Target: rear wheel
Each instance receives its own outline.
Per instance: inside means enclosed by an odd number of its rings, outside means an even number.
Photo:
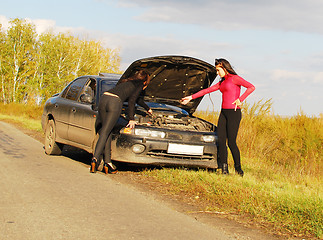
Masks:
[[[62,151],[63,144],[57,143],[56,140],[56,126],[54,121],[53,120],[49,120],[46,127],[45,134],[45,139],[44,143],[45,147],[45,153],[49,155],[60,155]]]

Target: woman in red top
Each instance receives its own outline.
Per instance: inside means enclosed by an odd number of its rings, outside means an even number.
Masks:
[[[219,164],[219,168],[221,168],[223,174],[228,174],[227,151],[227,141],[234,160],[234,165],[236,172],[241,176],[245,175],[242,169],[241,170],[240,152],[236,142],[237,135],[241,118],[241,110],[240,105],[246,98],[250,94],[255,90],[254,86],[239,76],[237,74],[233,69],[230,63],[224,59],[215,59],[215,65],[217,73],[222,79],[216,84],[206,89],[204,89],[190,96],[182,98],[182,104],[186,104],[191,100],[203,96],[208,93],[218,90],[222,91],[222,105],[221,112],[219,117],[217,130],[218,136]],[[241,85],[242,86],[248,89],[240,96]]]

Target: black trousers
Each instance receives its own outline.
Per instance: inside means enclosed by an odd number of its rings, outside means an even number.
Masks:
[[[237,145],[236,140],[238,132],[241,119],[241,109],[233,110],[235,109],[222,109],[219,117],[217,129],[218,137],[219,164],[221,168],[225,162],[227,164],[228,153],[227,148],[227,142],[233,157],[235,170],[241,168],[240,153],[239,149]]]
[[[111,162],[111,143],[112,135],[111,133],[113,128],[117,122],[122,110],[123,103],[119,97],[111,96],[103,94],[100,100],[98,108],[98,112],[97,121],[99,121],[102,126],[99,132],[99,138],[95,148],[94,156],[97,160],[103,152],[104,154],[104,162]]]

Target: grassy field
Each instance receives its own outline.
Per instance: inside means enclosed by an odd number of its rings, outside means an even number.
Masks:
[[[228,169],[233,173],[227,176],[203,170],[191,170],[174,168],[168,168],[152,170],[146,170],[140,173],[141,177],[153,178],[166,186],[168,194],[184,194],[196,203],[201,205],[204,211],[225,214],[232,216],[242,216],[250,221],[255,222],[273,231],[300,237],[321,239],[323,235],[323,193],[322,189],[323,123],[323,116],[317,117],[310,117],[301,113],[292,117],[280,117],[271,113],[271,100],[260,102],[252,106],[243,105],[243,118],[239,132],[238,141],[242,157],[242,165],[246,175],[242,178],[234,173],[234,169]],[[11,121],[20,122],[26,128],[41,132],[40,121],[42,107],[15,105],[16,104],[4,105],[0,104],[0,120],[6,119]],[[217,122],[218,113],[210,112],[199,112],[195,115],[215,123]],[[229,165],[233,166],[233,161],[229,153]]]

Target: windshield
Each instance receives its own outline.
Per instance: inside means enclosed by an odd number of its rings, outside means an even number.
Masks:
[[[146,104],[153,110],[158,110],[163,111],[174,112],[179,113],[185,115],[189,115],[188,112],[181,108],[174,106],[162,103],[151,102],[145,101]],[[117,83],[118,79],[106,79],[108,80],[103,80],[100,82],[101,88],[100,95],[101,95],[105,92],[113,88]],[[127,102],[126,104],[123,105],[127,105]]]
[[[153,110],[157,110],[173,112],[179,113],[185,115],[189,115],[187,111],[178,107],[165,104],[161,103],[149,102],[144,102]]]

